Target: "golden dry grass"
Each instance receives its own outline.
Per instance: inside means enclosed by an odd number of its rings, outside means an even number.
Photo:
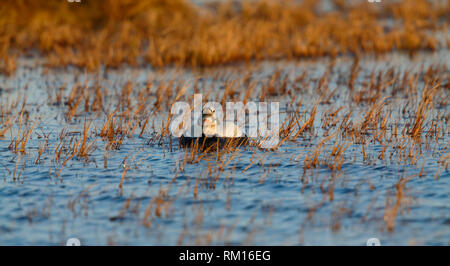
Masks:
[[[62,128],[59,139],[44,133],[39,146],[29,138],[38,134],[32,116],[29,120],[26,114],[32,112],[33,102],[29,103],[20,97],[1,105],[0,129],[7,128],[11,133],[10,150],[15,159],[11,172],[13,181],[19,181],[29,167],[26,163],[34,150],[34,164],[48,164],[48,178],[58,181],[63,179],[65,172],[71,171],[72,160],[80,160],[87,164],[94,163],[104,154],[104,167],[117,172],[115,181],[121,192],[127,189],[135,171],[148,157],[141,158],[136,155],[155,145],[161,150],[175,155],[168,171],[169,180],[147,204],[138,218],[144,228],[153,228],[160,219],[170,217],[178,194],[168,197],[165,192],[181,183],[180,191],[191,194],[195,200],[201,199],[208,190],[220,189],[221,179],[227,180],[235,174],[247,174],[257,168],[262,172],[255,181],[259,184],[276,182],[277,164],[270,164],[268,158],[288,147],[296,149],[284,159],[290,164],[298,165],[301,191],[314,181],[320,197],[308,207],[308,216],[302,223],[300,230],[313,221],[319,209],[330,202],[334,207],[330,213],[330,230],[340,232],[343,222],[356,207],[342,203],[342,196],[335,189],[345,177],[345,172],[356,163],[368,169],[376,165],[408,167],[421,170],[416,176],[400,176],[387,191],[379,214],[374,212],[371,204],[361,220],[380,215],[380,229],[395,233],[399,220],[411,200],[409,182],[413,178],[433,175],[437,179],[443,171],[447,171],[450,158],[447,141],[448,135],[448,68],[438,64],[412,71],[394,66],[377,70],[358,69],[358,59],[353,63],[346,66],[350,71],[337,72],[330,69],[313,78],[314,69],[292,74],[287,70],[271,70],[262,78],[256,77],[260,70],[250,69],[224,74],[222,78],[212,75],[215,85],[223,84],[223,89],[209,95],[207,99],[221,102],[233,99],[237,101],[265,98],[269,101],[277,99],[292,107],[280,121],[280,135],[282,140],[275,152],[260,150],[255,146],[229,142],[220,150],[201,150],[201,142],[182,149],[172,148],[172,141],[178,141],[170,135],[168,128],[171,118],[167,112],[175,101],[184,100],[191,101],[195,90],[210,91],[209,85],[191,77],[175,74],[151,76],[143,83],[124,81],[112,86],[93,83],[89,86],[75,83],[70,86],[55,86],[47,101],[48,106],[56,105],[62,121],[75,126],[76,134]],[[113,159],[108,167],[108,153],[117,156],[119,150],[131,142],[132,138],[139,138],[141,146],[126,155],[118,169]],[[124,203],[119,213],[110,219],[122,219],[132,211],[132,197]],[[201,235],[195,240],[208,245],[216,235]],[[341,83],[339,101],[332,100],[337,82]],[[195,168],[195,176],[182,181],[180,177],[188,175]],[[424,166],[427,162],[435,162],[436,171]],[[180,243],[189,238],[184,230],[180,235]],[[155,128],[153,122],[158,115],[162,124]],[[201,207],[194,219],[202,219]],[[325,169],[327,174],[319,176],[314,174]],[[242,151],[247,152],[247,159],[241,160]],[[348,199],[350,203],[358,201],[357,196]],[[188,93],[186,87],[195,84]],[[353,78],[353,89],[348,85]],[[305,88],[310,88],[313,95],[309,94]],[[361,177],[362,182],[373,182]],[[372,183],[369,189],[376,190]],[[442,146],[441,151],[433,151]],[[151,151],[147,156],[155,156]]]
[[[449,95],[448,70],[445,65],[432,65],[415,73],[393,67],[363,73],[359,60],[362,53],[382,53],[394,50],[413,52],[423,49],[438,49],[433,32],[444,31],[449,5],[437,5],[424,0],[387,3],[377,10],[366,3],[351,7],[339,0],[334,0],[338,10],[327,13],[316,12],[314,1],[259,1],[255,4],[225,4],[200,8],[181,0],[155,1],[105,0],[88,2],[75,7],[63,1],[6,1],[0,8],[0,73],[14,74],[16,59],[36,49],[42,53],[49,66],[60,67],[71,65],[92,70],[103,64],[107,67],[119,67],[122,63],[139,64],[140,56],[153,66],[161,67],[173,64],[184,66],[210,66],[252,60],[328,56],[351,53],[356,55],[349,71],[338,73],[331,62],[328,70],[318,78],[312,77],[314,70],[293,75],[284,70],[274,69],[263,78],[255,78],[259,73],[250,68],[242,72],[220,73],[211,77],[215,84],[209,88],[200,78],[183,76],[177,72],[168,77],[149,77],[145,85],[130,80],[117,86],[74,84],[50,88],[48,106],[57,105],[66,123],[77,125],[76,137],[63,128],[56,140],[43,133],[44,138],[38,147],[30,147],[30,139],[37,134],[37,122],[29,123],[28,116],[32,109],[25,99],[0,99],[0,138],[11,132],[10,150],[15,159],[12,180],[20,180],[30,154],[35,151],[34,164],[48,164],[48,178],[60,179],[64,170],[70,170],[70,161],[77,159],[91,164],[99,154],[104,154],[104,169],[108,168],[108,153],[117,152],[133,138],[145,139],[144,147],[155,145],[178,155],[170,168],[171,181],[148,204],[139,220],[144,227],[151,228],[154,222],[171,215],[174,198],[168,196],[166,190],[195,166],[198,171],[194,178],[186,180],[180,191],[189,190],[197,201],[207,189],[215,189],[220,176],[228,180],[230,173],[244,173],[256,167],[261,168],[258,184],[269,182],[278,166],[266,164],[268,157],[277,152],[260,151],[255,145],[242,145],[231,141],[221,150],[197,149],[203,145],[198,142],[184,149],[173,149],[169,128],[172,115],[165,116],[172,103],[181,100],[192,101],[194,91],[206,91],[205,99],[221,102],[257,99],[261,101],[276,99],[287,103],[293,110],[281,121],[279,151],[289,146],[298,148],[288,161],[302,169],[301,192],[314,177],[315,170],[326,168],[329,174],[317,181],[323,198],[308,209],[308,217],[302,227],[313,218],[316,211],[339,196],[334,190],[340,173],[345,172],[345,165],[356,161],[367,168],[377,164],[419,167],[419,178],[428,174],[424,168],[426,160],[436,160],[435,178],[448,169],[450,158],[448,143]],[[395,231],[396,221],[409,201],[407,186],[412,177],[402,177],[387,194],[382,220],[387,231]],[[130,175],[145,157],[136,162],[138,151],[133,155],[127,154],[122,162],[116,182],[120,190],[128,188]],[[352,210],[352,206],[339,205],[331,214],[331,231],[340,231],[342,221]],[[239,149],[249,151],[252,157],[240,168],[235,168],[239,158]],[[124,204],[116,220],[125,216],[131,207],[132,195]],[[332,100],[337,93],[345,95],[348,106]],[[210,244],[212,235],[198,236],[196,243]],[[223,80],[223,89],[216,95],[210,91]],[[201,205],[194,219],[200,223],[203,216]],[[154,126],[155,117],[162,117],[162,125]],[[178,241],[182,243],[188,233],[182,231]],[[310,97],[304,88],[312,88],[315,97]],[[390,27],[386,21],[389,17],[396,22]],[[68,204],[73,210],[78,198]],[[437,153],[433,158],[425,158],[430,152]],[[371,212],[370,205],[363,222]],[[445,145],[444,149],[436,151],[437,147]]]
[[[31,53],[36,49],[45,56],[47,65],[56,67],[72,65],[94,71],[102,64],[107,67],[118,67],[124,63],[132,65],[140,64],[142,59],[156,67],[171,65],[196,66],[208,66],[253,60],[327,56],[335,56],[339,54],[382,53],[394,50],[401,50],[412,52],[423,49],[439,49],[439,43],[432,33],[438,31],[446,32],[450,3],[423,0],[392,2],[387,2],[377,6],[363,1],[351,5],[341,1],[334,0],[335,10],[327,12],[319,11],[320,1],[273,1],[269,0],[234,2],[226,2],[205,6],[196,6],[186,0],[111,0],[83,1],[79,4],[56,0],[44,1],[3,0],[0,9],[0,73],[14,74],[18,57]]]

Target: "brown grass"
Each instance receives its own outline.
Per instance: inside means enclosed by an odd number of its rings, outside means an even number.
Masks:
[[[439,45],[432,32],[446,30],[441,22],[450,11],[450,5],[425,0],[392,2],[387,2],[378,8],[364,1],[351,5],[336,1],[337,11],[329,12],[318,11],[318,1],[304,1],[300,3],[293,1],[260,0],[256,2],[246,1],[234,3],[227,2],[199,7],[183,0],[110,0],[84,1],[80,4],[57,0],[43,1],[27,1],[3,0],[0,11],[0,73],[12,74],[16,68],[16,59],[36,47],[46,58],[46,64],[53,67],[72,65],[94,71],[101,65],[111,68],[119,67],[123,64],[138,65],[140,57],[157,68],[168,65],[207,66],[253,60],[327,56],[342,54],[382,53],[395,50],[413,52],[424,49],[435,50]],[[279,75],[275,73],[268,89],[269,93],[281,93],[283,90],[273,90]],[[391,18],[399,22],[392,26],[386,25],[385,18]],[[277,89],[284,88],[282,81]],[[351,89],[354,78],[349,81]]]

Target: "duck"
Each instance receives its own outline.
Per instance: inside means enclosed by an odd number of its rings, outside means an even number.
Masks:
[[[218,119],[214,108],[209,107],[204,109],[203,108],[202,117],[202,122],[203,134],[207,137],[213,137],[215,136],[221,138],[238,138],[244,136],[243,132],[241,130],[238,126],[233,123],[228,123],[227,122],[221,133],[218,124],[219,120]]]
[[[219,121],[217,117],[215,109],[212,107],[205,107],[202,111],[202,137],[187,137],[183,135],[180,138],[180,145],[183,147],[190,147],[196,145],[202,150],[208,150],[215,151],[224,147],[231,143],[234,145],[229,145],[235,147],[249,144],[249,139],[242,131],[238,126],[233,123],[225,123],[223,130],[219,130]]]

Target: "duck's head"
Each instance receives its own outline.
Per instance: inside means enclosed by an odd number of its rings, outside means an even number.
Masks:
[[[215,124],[217,121],[216,111],[214,107],[206,107],[203,109],[202,116],[202,121],[204,125],[206,121],[207,122],[210,124],[213,123]]]
[[[215,109],[212,107],[205,107],[204,109],[203,107],[203,111],[202,114],[204,118],[207,117],[215,117]]]
[[[206,107],[203,109],[202,116],[202,121],[203,133],[207,136],[211,136],[216,134],[216,125],[217,119],[215,109],[212,107]]]

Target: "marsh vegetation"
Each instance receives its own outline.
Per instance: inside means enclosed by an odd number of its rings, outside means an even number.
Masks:
[[[447,50],[449,1],[399,1],[374,7],[367,3],[348,4],[344,1],[331,1],[332,11],[321,10],[319,1],[264,1],[236,3],[228,2],[198,6],[179,0],[105,1],[88,1],[75,7],[61,1],[6,1],[0,8],[0,240],[4,244],[63,244],[68,237],[79,237],[84,244],[161,244],[165,245],[258,244],[270,245],[299,244],[346,244],[363,245],[369,237],[378,237],[386,244],[407,244],[449,245],[450,152],[449,139],[449,56]],[[169,130],[171,120],[170,107],[177,101],[192,102],[195,93],[202,93],[204,101],[280,102],[280,144],[272,150],[230,142],[225,148],[212,151],[180,146]]]

